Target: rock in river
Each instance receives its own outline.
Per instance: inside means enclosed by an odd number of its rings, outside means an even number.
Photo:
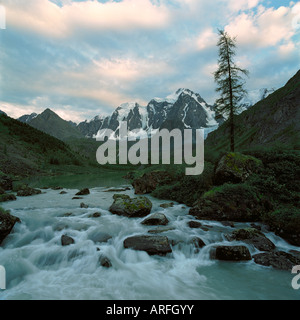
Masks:
[[[0,246],[2,242],[6,237],[7,237],[13,228],[16,222],[20,222],[20,219],[16,217],[11,215],[8,211],[5,211],[0,209]]]
[[[239,241],[243,241],[248,244],[251,244],[259,250],[262,251],[270,251],[274,249],[275,249],[275,245],[260,231],[254,228],[246,228],[242,229],[238,229],[233,231],[232,234],[227,236],[227,239],[230,241],[234,240]]]
[[[146,219],[141,222],[143,225],[167,225],[169,221],[163,213],[157,212],[159,213],[155,213],[148,217]]]
[[[152,203],[149,199],[145,197],[131,198],[127,195],[119,194],[115,194],[113,197],[114,201],[109,210],[111,213],[124,216],[131,217],[144,217],[148,215],[151,211],[152,207]]]
[[[226,246],[221,245],[215,247],[214,258],[219,260],[230,261],[240,261],[251,260],[251,255],[247,247],[243,246]]]
[[[145,251],[150,255],[165,255],[172,252],[172,250],[170,246],[168,238],[164,236],[155,236],[142,235],[138,236],[135,236],[125,239],[124,243],[124,247],[134,249],[134,250]]]

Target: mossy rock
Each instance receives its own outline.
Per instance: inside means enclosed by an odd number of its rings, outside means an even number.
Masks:
[[[232,234],[227,236],[228,240],[242,241],[248,244],[252,245],[256,248],[261,251],[271,251],[275,249],[275,245],[261,232],[258,230],[254,228],[244,228],[242,229],[238,229],[233,231]]]
[[[235,153],[231,152],[224,155],[217,164],[216,166],[214,178],[215,184],[219,184],[218,185],[230,182],[233,183],[240,183],[246,181],[250,175],[258,171],[263,166],[262,161],[252,156],[242,154],[237,152]]]
[[[240,222],[250,222],[261,221],[262,216],[266,211],[266,209],[263,202],[256,193],[255,189],[245,184],[224,184],[223,186],[217,187],[206,193],[198,200],[194,207],[190,209],[189,213],[201,220],[231,221]]]
[[[114,202],[109,209],[111,213],[124,216],[131,217],[144,217],[148,215],[151,211],[152,207],[152,203],[151,202],[148,198],[143,196],[141,197],[134,198],[130,198],[129,196],[121,194],[116,194],[113,196]]]

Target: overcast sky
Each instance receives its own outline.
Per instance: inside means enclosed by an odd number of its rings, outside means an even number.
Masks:
[[[65,119],[77,122],[92,118],[97,115],[108,115],[122,103],[136,101],[145,106],[153,97],[163,98],[180,88],[188,88],[200,94],[208,103],[213,104],[216,96],[213,74],[217,67],[218,51],[216,45],[218,38],[218,29],[225,29],[231,36],[237,36],[237,52],[236,61],[241,67],[250,70],[250,76],[247,80],[247,89],[252,90],[264,87],[277,89],[285,84],[299,69],[300,61],[300,2],[279,0],[145,0],[88,0],[0,0],[0,77],[0,109],[13,117],[17,117],[34,112],[39,113],[49,107]]]

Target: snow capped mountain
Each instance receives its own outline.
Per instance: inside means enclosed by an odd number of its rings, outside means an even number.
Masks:
[[[185,88],[181,88],[164,98],[155,97],[145,107],[135,102],[124,103],[117,107],[111,115],[107,117],[98,116],[91,120],[80,123],[77,127],[85,136],[92,137],[96,137],[100,129],[110,129],[118,134],[118,131],[121,121],[126,121],[129,132],[135,129],[143,129],[149,133],[153,130],[161,129],[165,128],[171,130],[177,128],[182,130],[191,128],[196,129],[204,128],[206,137],[209,133],[217,129],[222,122],[224,122],[226,117],[224,117],[215,111],[213,106],[209,105],[199,94]],[[240,113],[247,109],[259,101],[266,97],[275,90],[270,90],[264,89],[250,91],[248,95],[240,100]]]
[[[95,118],[89,122],[84,122],[78,125],[81,132],[90,137],[96,137],[100,129],[110,129],[118,133],[119,126],[121,121],[127,121],[127,126],[129,131],[136,129],[143,129],[149,133],[153,130],[165,128],[171,130],[177,128],[181,130],[191,128],[195,129],[204,128],[210,131],[215,130],[219,124],[216,120],[216,115],[212,106],[208,105],[200,95],[188,89],[181,88],[165,98],[153,98],[146,106],[142,106],[135,102],[121,104],[109,117],[97,119]]]
[[[263,89],[253,90],[249,91],[247,95],[241,99],[240,98],[239,105],[239,114],[248,109],[252,106],[256,104],[258,102],[264,99],[276,90],[273,88],[274,89],[261,88]]]
[[[33,113],[29,115],[24,115],[17,119],[20,121],[24,123],[28,123],[32,120],[38,116],[38,114],[34,113]]]

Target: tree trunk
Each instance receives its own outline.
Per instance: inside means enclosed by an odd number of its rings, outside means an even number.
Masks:
[[[235,151],[235,147],[234,130],[234,118],[233,107],[231,107],[230,116],[230,146],[231,152],[234,152]]]
[[[232,83],[231,68],[229,52],[228,47],[228,43],[226,38],[227,52],[227,59],[229,78],[230,104],[230,146],[231,152],[234,152],[235,150],[234,127],[234,115],[233,96]]]

